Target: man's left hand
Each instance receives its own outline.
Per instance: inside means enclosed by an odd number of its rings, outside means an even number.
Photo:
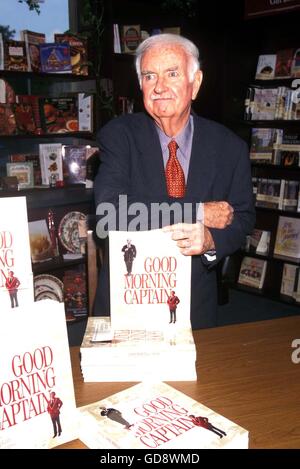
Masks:
[[[169,226],[165,226],[162,230],[164,232],[168,232],[172,234],[172,238],[180,249],[180,252],[184,255],[199,255],[203,254],[209,250],[214,250],[215,248],[214,242],[209,229],[199,222],[192,224],[184,223],[180,223]]]

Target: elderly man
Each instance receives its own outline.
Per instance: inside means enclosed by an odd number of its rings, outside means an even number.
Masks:
[[[134,229],[132,214],[137,202],[145,204],[149,214],[147,229],[166,225],[181,252],[192,257],[191,302],[191,320],[193,329],[216,326],[217,298],[216,265],[221,259],[237,250],[253,227],[255,218],[253,203],[251,175],[247,146],[243,141],[222,125],[197,116],[191,109],[192,103],[196,98],[202,82],[202,72],[200,68],[198,48],[185,37],[169,34],[162,34],[150,37],[140,44],[136,54],[136,68],[142,90],[145,112],[122,116],[113,120],[100,130],[99,138],[102,163],[94,184],[99,227],[103,213],[103,204],[109,202],[114,205],[118,220],[123,220],[122,230],[126,219],[128,229]],[[106,264],[100,273],[100,287],[97,292],[94,312],[99,315],[109,310],[108,266]],[[166,223],[164,218],[157,220],[151,218],[152,203],[167,204],[170,208],[175,201],[182,209],[182,217],[178,220],[178,212]],[[184,209],[187,203],[190,209],[186,217]],[[126,205],[122,201],[121,196],[126,196]]]

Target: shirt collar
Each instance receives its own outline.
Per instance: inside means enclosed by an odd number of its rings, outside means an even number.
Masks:
[[[190,141],[193,131],[193,117],[194,116],[190,115],[186,125],[182,131],[173,139],[176,140],[176,141],[181,153],[184,158],[188,158],[188,156],[185,151],[185,150],[188,146],[188,142]],[[156,125],[163,154],[166,150],[167,152],[167,147],[169,143],[172,139],[168,136]]]

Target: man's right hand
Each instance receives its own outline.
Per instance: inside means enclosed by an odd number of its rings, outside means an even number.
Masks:
[[[215,228],[222,229],[231,224],[234,216],[234,211],[230,204],[225,201],[220,201],[218,202],[206,202],[202,205],[204,205],[204,225],[209,228]]]

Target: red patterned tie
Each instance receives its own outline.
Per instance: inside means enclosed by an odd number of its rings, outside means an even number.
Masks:
[[[168,195],[171,197],[179,198],[185,196],[185,180],[184,173],[180,164],[177,158],[176,153],[178,146],[175,140],[171,140],[168,145],[169,151],[169,158],[167,162],[165,171]]]

